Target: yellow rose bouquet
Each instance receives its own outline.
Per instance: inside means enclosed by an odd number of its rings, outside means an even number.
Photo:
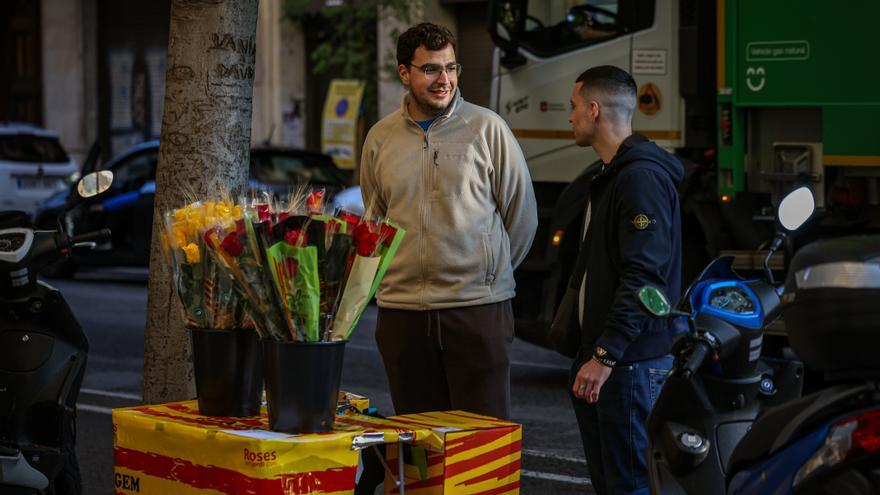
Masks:
[[[210,253],[208,243],[211,238],[211,233],[234,224],[242,215],[241,208],[230,201],[213,201],[208,200],[195,202],[164,214],[165,229],[162,233],[162,243],[173,272],[176,288],[184,310],[187,327],[223,329],[244,328],[253,325],[246,313],[240,295],[234,290],[233,282]]]

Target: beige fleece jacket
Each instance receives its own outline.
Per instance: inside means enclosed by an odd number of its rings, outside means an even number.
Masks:
[[[442,309],[492,303],[511,299],[515,294],[513,271],[524,259],[532,243],[537,225],[536,201],[526,162],[517,141],[504,121],[492,111],[466,102],[457,91],[449,108],[424,132],[407,111],[408,94],[404,97],[401,108],[381,120],[369,131],[362,152],[360,179],[364,204],[402,226],[407,232],[378,290],[377,301],[381,307],[412,310]]]

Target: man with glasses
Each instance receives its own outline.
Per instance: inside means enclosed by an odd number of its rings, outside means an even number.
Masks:
[[[399,109],[381,120],[369,132],[363,148],[360,176],[364,205],[400,224],[407,233],[376,294],[379,307],[376,338],[385,366],[395,410],[399,414],[458,409],[504,418],[510,417],[509,352],[514,335],[511,301],[515,288],[513,271],[529,250],[537,225],[536,201],[522,150],[504,121],[494,112],[464,101],[457,86],[462,67],[456,60],[454,37],[447,28],[424,22],[400,35],[397,46],[398,75],[408,90]]]

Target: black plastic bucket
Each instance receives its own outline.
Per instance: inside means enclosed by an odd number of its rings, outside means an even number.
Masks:
[[[343,365],[345,341],[317,342],[287,342],[263,341],[266,389],[270,430],[291,433],[311,433],[332,431],[337,404]]]
[[[194,370],[198,402],[200,414],[208,416],[224,416],[243,417],[256,416],[260,412],[263,378],[263,368],[260,342],[255,330],[224,330],[191,328]]]

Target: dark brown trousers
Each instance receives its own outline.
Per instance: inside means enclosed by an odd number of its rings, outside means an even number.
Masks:
[[[498,303],[442,310],[415,311],[380,308],[377,321],[376,340],[383,359],[396,413],[401,414],[451,410],[463,410],[509,420],[510,412],[510,349],[514,336],[514,322],[510,300]]]

